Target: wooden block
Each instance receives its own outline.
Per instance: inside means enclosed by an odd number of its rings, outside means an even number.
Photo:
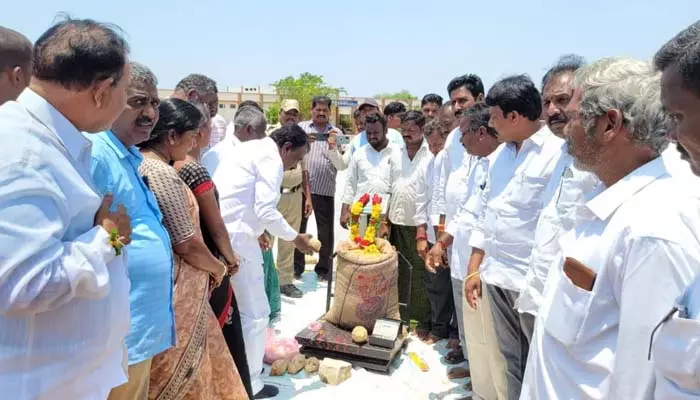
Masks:
[[[322,381],[331,385],[338,385],[351,377],[352,371],[352,367],[350,363],[329,358],[325,358],[320,364],[319,371],[319,375]]]

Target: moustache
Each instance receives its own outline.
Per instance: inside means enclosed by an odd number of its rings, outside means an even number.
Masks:
[[[141,127],[153,126],[153,120],[149,117],[140,117],[135,121],[135,125]]]
[[[553,125],[551,124],[560,123],[565,124],[568,122],[568,118],[565,117],[567,116],[559,115],[555,115],[553,116],[548,118],[548,124]]]

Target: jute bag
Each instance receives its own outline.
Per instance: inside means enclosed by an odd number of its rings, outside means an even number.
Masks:
[[[377,255],[367,255],[353,243],[347,241],[339,242],[337,250],[337,271],[333,304],[323,319],[343,328],[352,329],[357,326],[364,326],[370,333],[377,318],[400,319],[398,299],[398,256],[396,252],[388,241],[377,238],[375,243],[381,254]]]

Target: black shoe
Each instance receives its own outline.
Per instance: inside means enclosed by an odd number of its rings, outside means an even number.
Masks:
[[[268,385],[264,385],[263,389],[261,389],[258,393],[254,395],[253,399],[265,399],[274,397],[278,395],[279,394],[279,390],[276,386]]]
[[[300,298],[303,296],[303,292],[295,286],[292,284],[287,284],[289,285],[284,285],[280,287],[280,291],[282,295],[292,298]]]
[[[294,277],[296,280],[300,280],[302,276],[302,273],[298,273],[296,272],[294,273]]]
[[[327,273],[317,273],[317,278],[318,282],[328,282],[329,278]]]

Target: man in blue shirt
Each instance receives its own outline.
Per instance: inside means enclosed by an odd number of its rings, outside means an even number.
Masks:
[[[129,381],[124,385],[114,388],[110,394],[109,400],[139,400],[147,398],[151,359],[175,344],[174,316],[172,303],[173,289],[173,263],[171,245],[168,234],[162,223],[162,216],[155,197],[137,171],[143,157],[135,145],[147,139],[158,119],[158,107],[159,103],[156,78],[148,68],[138,63],[132,63],[130,84],[127,93],[127,104],[110,131],[88,136],[92,143],[92,176],[101,194],[112,193],[114,197],[114,204],[124,204],[132,223],[131,243],[126,247],[127,265],[131,283],[130,296],[131,328],[126,340],[129,358]]]

